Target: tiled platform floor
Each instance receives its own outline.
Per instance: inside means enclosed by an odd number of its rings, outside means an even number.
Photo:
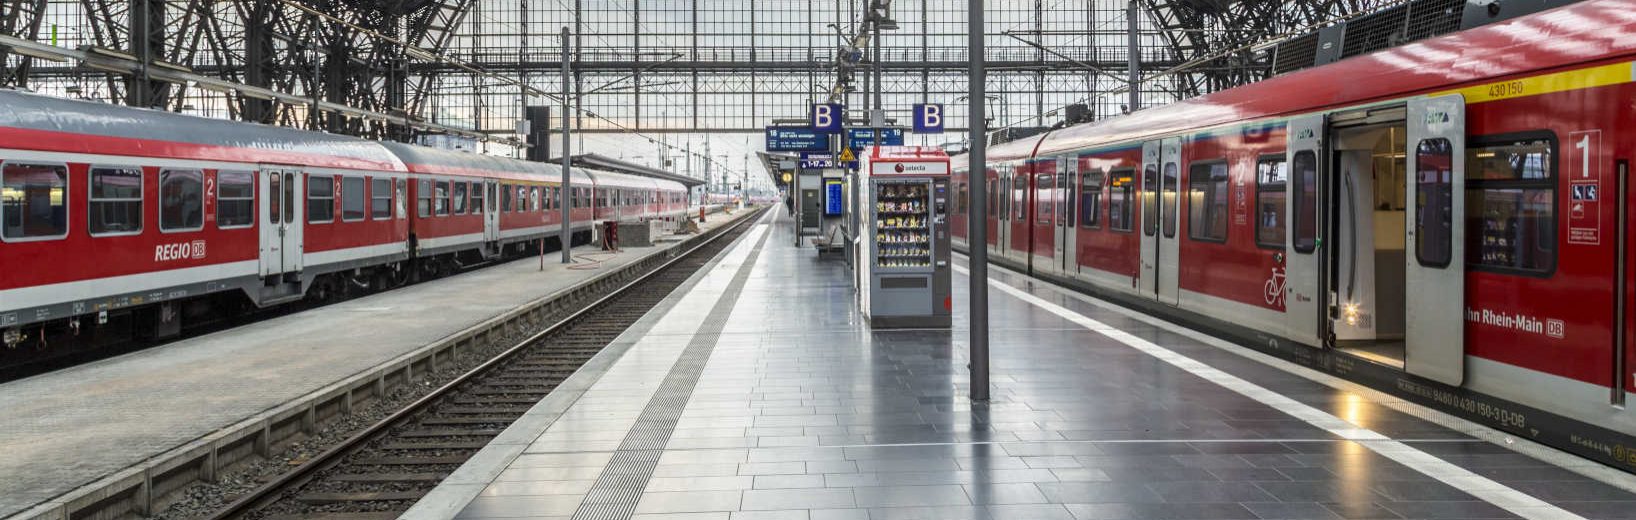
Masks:
[[[0,518],[60,499],[63,494],[122,471],[353,376],[539,298],[582,283],[607,271],[676,245],[674,240],[651,247],[632,247],[617,255],[603,254],[590,245],[575,249],[578,257],[603,260],[599,269],[567,268],[550,258],[544,271],[530,258],[444,279],[280,317],[0,385]],[[719,214],[710,218],[706,229],[729,222]]]
[[[790,246],[787,219],[774,227],[756,255],[749,239],[648,329],[636,331],[632,349],[504,468],[493,467],[493,478],[474,485],[469,503],[416,505],[419,512],[443,510],[462,518],[587,518],[595,500],[585,500],[662,380],[687,344],[707,339],[714,347],[664,448],[647,474],[635,509],[612,517],[646,520],[847,519],[1337,519],[1636,518],[1636,494],[1405,414],[1355,394],[1339,391],[1062,294],[1044,285],[992,292],[993,402],[976,408],[967,400],[966,338],[958,308],[955,331],[870,331],[858,314],[841,260]],[[1042,308],[1048,305],[1113,328],[1113,335],[1209,365],[1190,369]],[[722,296],[745,260],[754,258],[735,303]],[[703,318],[718,305],[729,305],[732,313],[718,335]],[[990,280],[1013,287],[1025,286],[1013,275],[997,272]],[[964,301],[965,276],[956,275],[957,301]]]

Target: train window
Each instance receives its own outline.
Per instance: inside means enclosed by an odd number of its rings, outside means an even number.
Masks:
[[[1143,170],[1143,176],[1141,189],[1143,201],[1142,218],[1145,236],[1154,236],[1158,233],[1159,223],[1158,214],[1159,208],[1158,203],[1157,188],[1159,181],[1157,165],[1149,164]]]
[[[1026,175],[1018,175],[1020,176],[1011,178],[1011,208],[1013,208],[1013,216],[1016,221],[1026,221],[1027,217],[1027,179]]]
[[[455,182],[452,186],[452,192],[451,213],[455,215],[463,215],[467,213],[467,204],[469,200],[469,196],[468,192],[469,184],[465,182]]]
[[[529,190],[530,211],[539,212],[543,207],[540,198],[540,189],[537,187],[530,187]]]
[[[1554,136],[1548,134],[1533,138],[1483,141],[1466,148],[1466,262],[1470,265],[1501,271],[1548,273],[1554,268],[1556,237],[1556,160]],[[1587,194],[1581,193],[1574,197],[1576,201],[1585,198]]]
[[[219,229],[249,227],[254,221],[254,173],[246,171],[217,171],[217,193],[216,220]]]
[[[1100,225],[1099,221],[1103,186],[1105,175],[1101,170],[1091,170],[1082,172],[1079,194],[1079,227],[1096,229]]]
[[[1416,147],[1415,201],[1417,212],[1414,224],[1416,229],[1415,254],[1421,265],[1429,267],[1445,267],[1450,264],[1452,253],[1452,196],[1453,154],[1452,145],[1446,138],[1422,139]]]
[[[350,176],[342,178],[341,194],[342,202],[342,221],[359,221],[365,218],[366,205],[364,188],[365,182],[362,177]]]
[[[1292,157],[1291,189],[1295,198],[1293,202],[1294,215],[1288,217],[1294,219],[1294,227],[1293,248],[1300,253],[1311,253],[1317,248],[1318,238],[1317,209],[1318,202],[1317,183],[1317,164],[1315,152],[1309,151],[1299,151]]]
[[[432,181],[428,180],[419,180],[417,183],[417,213],[419,217],[425,218],[432,216],[432,193],[433,195]]]
[[[1109,230],[1129,232],[1133,230],[1135,225],[1134,210],[1136,203],[1136,193],[1135,170],[1131,168],[1114,170],[1109,173]]]
[[[334,193],[335,187],[333,177],[309,175],[308,180],[307,207],[308,223],[323,223],[334,222]]]
[[[90,185],[89,232],[94,236],[137,234],[142,230],[143,170],[139,167],[94,167],[90,168]]]
[[[281,196],[281,181],[282,175],[277,172],[272,172],[269,176],[269,191],[271,199],[268,204],[269,209],[268,213],[269,219],[269,224],[279,224],[281,217],[280,204]]]
[[[406,180],[401,178],[395,180],[395,190],[393,195],[396,217],[400,219],[406,217],[406,202],[405,198],[406,184]]]
[[[1269,157],[1258,160],[1256,173],[1255,224],[1255,239],[1258,246],[1280,249],[1285,246],[1286,231],[1284,215],[1286,210],[1286,186],[1288,178],[1287,162],[1281,157]]]
[[[67,200],[67,168],[63,165],[13,163],[7,162],[0,174],[0,221],[5,239],[21,239],[58,238],[66,236],[68,229]]]
[[[1054,203],[1051,191],[1055,183],[1053,175],[1045,174],[1036,177],[1034,191],[1037,223],[1046,224],[1053,222],[1053,215]]]
[[[968,183],[962,182],[957,185],[956,208],[956,212],[960,214],[967,214],[968,210],[969,193],[968,188]]]
[[[1189,213],[1189,238],[1201,241],[1225,242],[1227,238],[1229,211],[1229,194],[1228,165],[1224,162],[1201,163],[1190,164],[1188,209]]]
[[[1056,176],[1056,183],[1053,196],[1055,201],[1058,218],[1058,225],[1064,225],[1073,222],[1071,211],[1070,197],[1068,193],[1068,174]]]
[[[1179,165],[1174,162],[1165,162],[1163,168],[1164,177],[1162,189],[1163,193],[1164,215],[1164,237],[1171,238],[1176,237],[1179,201],[1177,196],[1179,179]]]
[[[474,213],[479,213],[483,211],[485,200],[485,194],[484,183],[478,182],[472,182],[468,184],[468,192],[471,199],[469,203],[470,211]]]
[[[528,196],[527,187],[523,186],[517,186],[516,209],[517,212],[524,212],[528,211],[530,202],[529,203]]]
[[[375,178],[371,180],[370,195],[370,215],[372,219],[379,220],[391,219],[392,199],[392,180],[385,178]]]
[[[162,231],[189,231],[201,229],[203,225],[204,201],[203,172],[196,169],[165,169],[160,172],[160,225]]]
[[[996,181],[992,180],[985,180],[985,202],[986,218],[998,218],[996,202]]]
[[[434,211],[437,216],[444,216],[449,215],[449,205],[450,183],[447,181],[436,181],[435,184],[433,200],[433,207]]]

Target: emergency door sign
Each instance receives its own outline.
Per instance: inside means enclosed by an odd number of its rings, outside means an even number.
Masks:
[[[1567,242],[1573,244],[1596,245],[1600,243],[1602,216],[1600,209],[1600,199],[1602,183],[1601,130],[1570,132],[1568,146],[1569,201],[1568,214],[1568,231]]]

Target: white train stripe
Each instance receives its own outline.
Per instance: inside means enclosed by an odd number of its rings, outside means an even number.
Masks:
[[[1356,442],[1381,455],[1524,518],[1533,519],[1584,520],[1582,517],[1443,460],[1371,430],[1348,422],[1336,416],[1302,403],[1070,310],[991,278],[988,283],[999,290],[1087,329],[1101,334],[1211,382],[1267,405],[1348,440]],[[1047,286],[1058,292],[1067,292],[1049,284],[1039,284],[1034,287]],[[956,270],[969,276],[969,269],[956,265]]]
[[[186,268],[35,286],[0,291],[0,313],[21,309],[99,299],[115,295],[140,293],[185,285],[245,276],[258,276],[259,260],[252,260],[231,262]]]

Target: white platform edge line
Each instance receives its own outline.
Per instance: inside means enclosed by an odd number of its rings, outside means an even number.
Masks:
[[[1404,399],[1364,385],[1289,362],[1283,359],[1245,347],[1200,331],[1157,318],[1112,302],[1072,290],[1066,290],[1053,284],[1047,284],[1060,294],[1190,338],[1265,365],[1330,387],[1355,393],[1378,404],[1406,414],[1477,438],[1629,492],[1636,493],[1636,476],[1528,439],[1515,437],[1508,433]],[[990,268],[1015,276],[1027,276],[1008,268],[991,264]],[[956,265],[956,269],[968,274],[966,268]]]
[[[1190,373],[1274,408],[1341,437],[1356,442],[1379,454],[1519,516],[1530,519],[1584,519],[1579,516],[1397,441],[1370,429],[1356,426],[1338,417],[1287,397],[1090,318],[999,281],[990,279],[990,285],[1016,298],[1180,368]],[[969,270],[955,265],[956,270],[969,275]]]

